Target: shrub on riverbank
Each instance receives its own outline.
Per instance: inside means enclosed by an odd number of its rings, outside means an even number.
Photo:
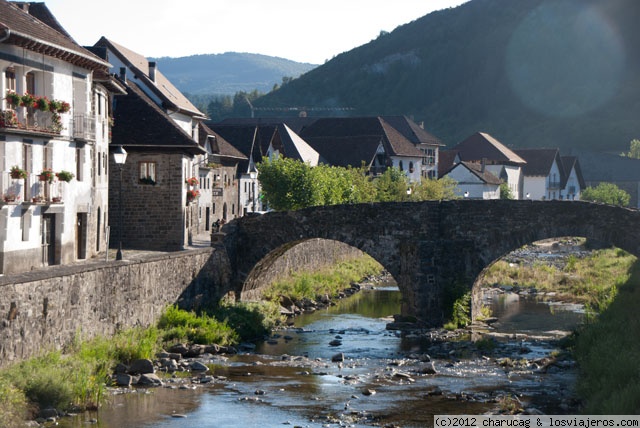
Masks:
[[[509,263],[503,260],[499,260],[488,269],[480,280],[480,286],[487,286],[498,285],[532,288],[543,291],[555,292],[559,298],[570,299],[584,303],[589,310],[596,313],[607,307],[616,295],[618,288],[629,279],[629,270],[637,258],[620,249],[606,249],[594,251],[590,256],[582,258],[569,256],[563,268],[537,261],[531,265]]]
[[[287,297],[294,301],[301,301],[305,299],[315,299],[323,295],[335,296],[344,290],[350,287],[352,283],[357,282],[368,276],[380,274],[384,268],[370,256],[364,255],[363,257],[341,262],[336,265],[312,272],[303,271],[294,273],[287,279],[274,282],[263,293],[265,299],[278,303],[281,297]]]
[[[585,402],[584,414],[640,414],[640,366],[638,362],[640,355],[640,319],[637,314],[640,303],[640,262],[635,262],[629,280],[619,288],[618,294],[608,307],[597,317],[590,319],[576,334],[574,352],[580,368],[580,375],[578,381],[578,392]]]

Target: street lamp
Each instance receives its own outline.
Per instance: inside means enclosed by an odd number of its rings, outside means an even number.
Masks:
[[[119,261],[123,259],[122,252],[123,219],[123,193],[122,189],[123,173],[123,167],[126,161],[127,153],[122,146],[117,146],[113,152],[114,161],[119,167],[120,176],[119,185],[119,238],[118,249],[116,255],[116,260]]]

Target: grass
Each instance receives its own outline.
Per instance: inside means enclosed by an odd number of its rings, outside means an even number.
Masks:
[[[626,283],[620,286],[617,296],[610,303],[598,316],[591,319],[575,334],[574,353],[580,369],[578,384],[578,392],[585,403],[583,414],[640,414],[640,366],[638,362],[640,355],[640,319],[637,314],[640,303],[640,263],[636,262]]]
[[[488,269],[480,282],[480,286],[490,286],[498,284],[507,286],[524,287],[531,287],[543,291],[555,292],[558,297],[583,303],[592,313],[598,313],[609,305],[615,297],[620,286],[628,281],[631,267],[636,260],[634,256],[620,249],[606,249],[594,251],[586,258],[569,257],[563,269],[537,261],[532,265],[510,264],[503,260],[499,260]]]
[[[350,287],[352,283],[359,281],[368,276],[378,274],[382,271],[381,265],[369,256],[365,256],[338,263],[334,266],[312,272],[305,271],[294,273],[288,279],[277,281],[269,286],[262,295],[269,301],[278,302],[282,296],[287,297],[294,301],[301,301],[305,299],[316,299],[320,296],[326,295],[333,296]]]

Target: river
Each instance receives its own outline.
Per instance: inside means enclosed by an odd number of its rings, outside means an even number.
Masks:
[[[311,427],[363,427],[367,426],[410,427],[432,426],[433,414],[474,414],[497,411],[515,405],[531,410],[554,414],[570,412],[576,372],[572,360],[554,361],[558,346],[555,340],[577,325],[581,319],[580,308],[570,305],[543,303],[534,297],[493,290],[485,294],[485,302],[498,320],[489,327],[477,329],[473,336],[485,338],[474,344],[469,336],[439,331],[428,336],[385,330],[391,315],[400,311],[400,293],[395,287],[383,287],[373,290],[364,290],[328,309],[297,317],[290,328],[275,333],[252,352],[231,356],[213,356],[207,362],[210,368],[208,383],[192,385],[189,379],[167,379],[164,387],[113,394],[106,405],[98,411],[59,420],[59,426],[66,428],[93,426],[108,428],[265,427],[288,426]],[[332,358],[344,355],[344,362],[332,362]],[[429,367],[435,368],[437,374],[429,374]]]

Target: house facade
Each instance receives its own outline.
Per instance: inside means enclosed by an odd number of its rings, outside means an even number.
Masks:
[[[110,199],[113,209],[122,209],[127,220],[123,224],[122,236],[126,237],[123,247],[168,251],[182,249],[191,244],[195,236],[208,232],[212,215],[212,193],[215,185],[213,169],[207,167],[211,148],[206,139],[200,142],[200,122],[207,117],[195,107],[159,70],[155,62],[149,61],[143,56],[103,36],[92,48],[94,52],[110,62],[112,71],[127,88],[127,96],[115,103],[114,110],[115,123],[112,147],[122,146],[129,155],[123,169],[123,179],[121,184],[118,173],[111,176],[112,188]],[[120,234],[119,223],[112,226],[112,244]],[[122,208],[117,190],[121,185],[125,196]]]
[[[519,149],[514,151],[527,162],[523,169],[523,191],[526,198],[536,200],[573,200],[580,199],[580,195],[584,185],[578,160],[574,157],[562,157],[558,148],[547,149],[543,148],[537,149]]]
[[[111,123],[109,119],[112,95],[123,93],[124,89],[108,72],[110,64],[78,45],[60,26],[43,3],[9,2],[0,0],[0,91],[2,95],[0,119],[0,186],[2,194],[0,213],[0,274],[13,273],[90,258],[106,250],[109,219],[108,192],[108,153]]]
[[[445,175],[456,181],[457,185],[455,189],[456,196],[471,199],[500,199],[500,186],[503,181],[477,163],[467,162],[462,161],[454,165]]]
[[[441,164],[441,174],[448,175],[454,166],[462,162],[470,164],[475,164],[477,169],[487,172],[500,179],[502,183],[506,183],[515,199],[524,199],[527,194],[523,192],[524,178],[523,169],[527,162],[499,141],[487,133],[477,132],[455,146],[441,156],[441,160],[447,159],[447,164]],[[471,192],[473,188],[466,188],[459,183],[460,193]]]

